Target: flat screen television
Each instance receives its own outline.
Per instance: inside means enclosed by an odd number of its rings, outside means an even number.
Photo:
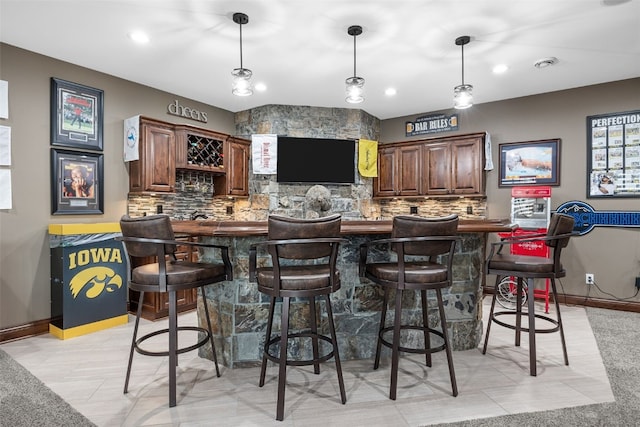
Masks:
[[[314,183],[337,184],[347,184],[355,182],[355,140],[318,138],[279,137],[277,143],[277,182],[286,183]]]

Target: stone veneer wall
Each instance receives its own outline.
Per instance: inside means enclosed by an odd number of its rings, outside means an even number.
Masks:
[[[202,237],[202,242],[229,245],[234,271],[234,280],[206,287],[206,301],[211,315],[218,357],[225,365],[233,368],[255,366],[260,362],[269,312],[269,297],[258,292],[257,285],[248,281],[249,247],[251,243],[262,241],[265,237]],[[384,291],[381,287],[358,275],[359,246],[362,242],[389,236],[377,235],[346,235],[350,242],[341,246],[338,262],[342,285],[341,289],[330,296],[339,344],[340,355],[343,360],[370,358],[374,355]],[[467,233],[461,235],[462,239],[457,246],[453,266],[453,286],[442,291],[449,335],[453,350],[467,350],[478,346],[482,333],[480,304],[482,269],[486,236],[482,233]],[[291,304],[290,315],[291,332],[308,328],[308,318],[309,308],[307,299],[294,299]],[[418,292],[406,291],[403,296],[403,321],[418,325],[421,320],[420,296]],[[304,358],[309,358],[311,350],[310,342],[291,340],[288,353]],[[434,293],[428,291],[429,307],[428,314],[431,327],[441,329]],[[422,343],[422,334],[410,334],[402,338],[402,345],[419,348]],[[371,260],[380,261],[394,257],[391,252],[378,250],[373,252]],[[320,331],[328,335],[326,312],[323,308],[318,311],[321,322]],[[280,308],[276,307],[273,334],[280,330]],[[387,322],[393,319],[394,292],[391,293]],[[202,298],[198,300],[199,318],[202,326],[204,317]],[[263,252],[258,260],[259,265],[271,262]],[[215,260],[215,254],[205,251],[202,255],[204,259]],[[201,357],[210,357],[210,347],[200,351]],[[385,346],[383,356],[391,354]]]
[[[236,135],[250,140],[252,134],[274,134],[293,137],[299,137],[378,140],[380,131],[380,120],[361,110],[302,106],[269,105],[241,112],[235,115]],[[249,200],[237,200],[237,219],[265,220],[271,212],[292,217],[303,218],[307,216],[305,201],[306,193],[314,184],[281,184],[276,181],[276,175],[254,175],[250,164],[249,183]],[[380,215],[379,210],[372,201],[372,179],[362,177],[356,172],[356,183],[349,185],[324,185],[331,192],[332,208],[327,214],[340,213],[345,219],[360,219]]]

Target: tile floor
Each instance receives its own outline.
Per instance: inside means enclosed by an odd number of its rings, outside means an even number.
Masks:
[[[420,361],[423,356],[403,354],[400,363],[398,398],[394,401],[388,399],[389,360],[377,371],[372,371],[372,360],[342,361],[347,397],[346,405],[340,404],[334,362],[330,361],[321,365],[321,375],[313,375],[311,367],[289,368],[284,422],[275,421],[277,371],[272,364],[267,373],[267,382],[263,388],[257,387],[259,368],[231,369],[221,366],[221,377],[217,379],[212,362],[200,358],[193,352],[181,355],[178,382],[178,406],[168,408],[167,359],[134,355],[133,371],[128,394],[122,392],[133,319],[128,324],[68,340],[60,340],[48,334],[4,344],[0,347],[98,426],[369,426],[414,426],[614,401],[613,396],[597,346],[583,308],[562,306],[570,365],[564,366],[558,333],[538,335],[538,377],[529,377],[527,335],[523,334],[522,347],[513,347],[513,331],[493,324],[487,355],[476,349],[453,353],[459,392],[458,398],[452,397],[444,351],[434,354],[433,368],[426,368]],[[164,326],[164,321],[145,322],[140,325],[143,333]],[[181,315],[180,324],[195,323],[195,311]],[[484,312],[489,312],[486,297]]]

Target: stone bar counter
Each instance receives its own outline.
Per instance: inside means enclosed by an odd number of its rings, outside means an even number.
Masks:
[[[202,242],[228,245],[234,271],[234,280],[206,287],[206,301],[210,310],[219,358],[225,365],[233,368],[254,366],[260,362],[268,315],[268,298],[259,292],[256,284],[248,281],[249,245],[267,238],[267,221],[206,221],[173,221],[173,228],[177,235],[197,236]],[[392,224],[391,220],[369,221],[343,219],[341,233],[350,242],[341,246],[338,265],[341,275],[342,289],[331,295],[331,299],[342,360],[371,358],[375,353],[375,345],[382,304],[383,289],[364,278],[358,276],[359,245],[366,241],[390,236]],[[508,232],[515,228],[505,220],[460,220],[458,230],[461,240],[457,245],[453,265],[453,285],[443,293],[447,320],[453,350],[466,350],[477,347],[482,335],[481,306],[483,271],[487,233]],[[308,309],[308,301],[293,301],[291,309],[291,329],[307,329],[306,317],[299,314]],[[419,294],[406,293],[402,314],[419,321]],[[438,326],[437,306],[430,295],[429,314],[430,324]],[[309,350],[293,344],[290,352],[306,355]],[[374,255],[383,259],[394,255],[385,249]],[[203,301],[198,297],[198,319],[203,319]],[[205,250],[199,254],[204,261],[211,255]],[[259,254],[259,263],[267,261],[267,254]],[[279,329],[279,319],[275,319],[274,332]],[[322,321],[321,330],[326,330],[326,322]],[[323,308],[321,316],[327,316]]]

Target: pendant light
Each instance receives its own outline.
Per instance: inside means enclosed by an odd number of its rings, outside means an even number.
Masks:
[[[461,46],[462,58],[462,84],[455,87],[454,90],[454,108],[459,109],[465,109],[471,107],[473,104],[473,98],[472,94],[473,86],[468,84],[464,84],[464,46],[470,42],[470,36],[461,36],[455,39],[455,45]]]
[[[362,27],[357,25],[349,27],[347,32],[351,36],[353,36],[354,48],[354,68],[353,77],[346,78],[346,95],[347,93],[346,101],[349,103],[360,103],[364,101],[364,90],[363,88],[365,81],[363,77],[357,77],[356,70],[356,37],[362,33]]]
[[[243,13],[233,13],[233,21],[239,25],[240,29],[240,68],[235,68],[232,72],[233,80],[232,93],[237,96],[249,96],[253,94],[253,90],[251,82],[252,71],[243,67],[242,46],[242,25],[248,23],[249,19],[247,15]]]

